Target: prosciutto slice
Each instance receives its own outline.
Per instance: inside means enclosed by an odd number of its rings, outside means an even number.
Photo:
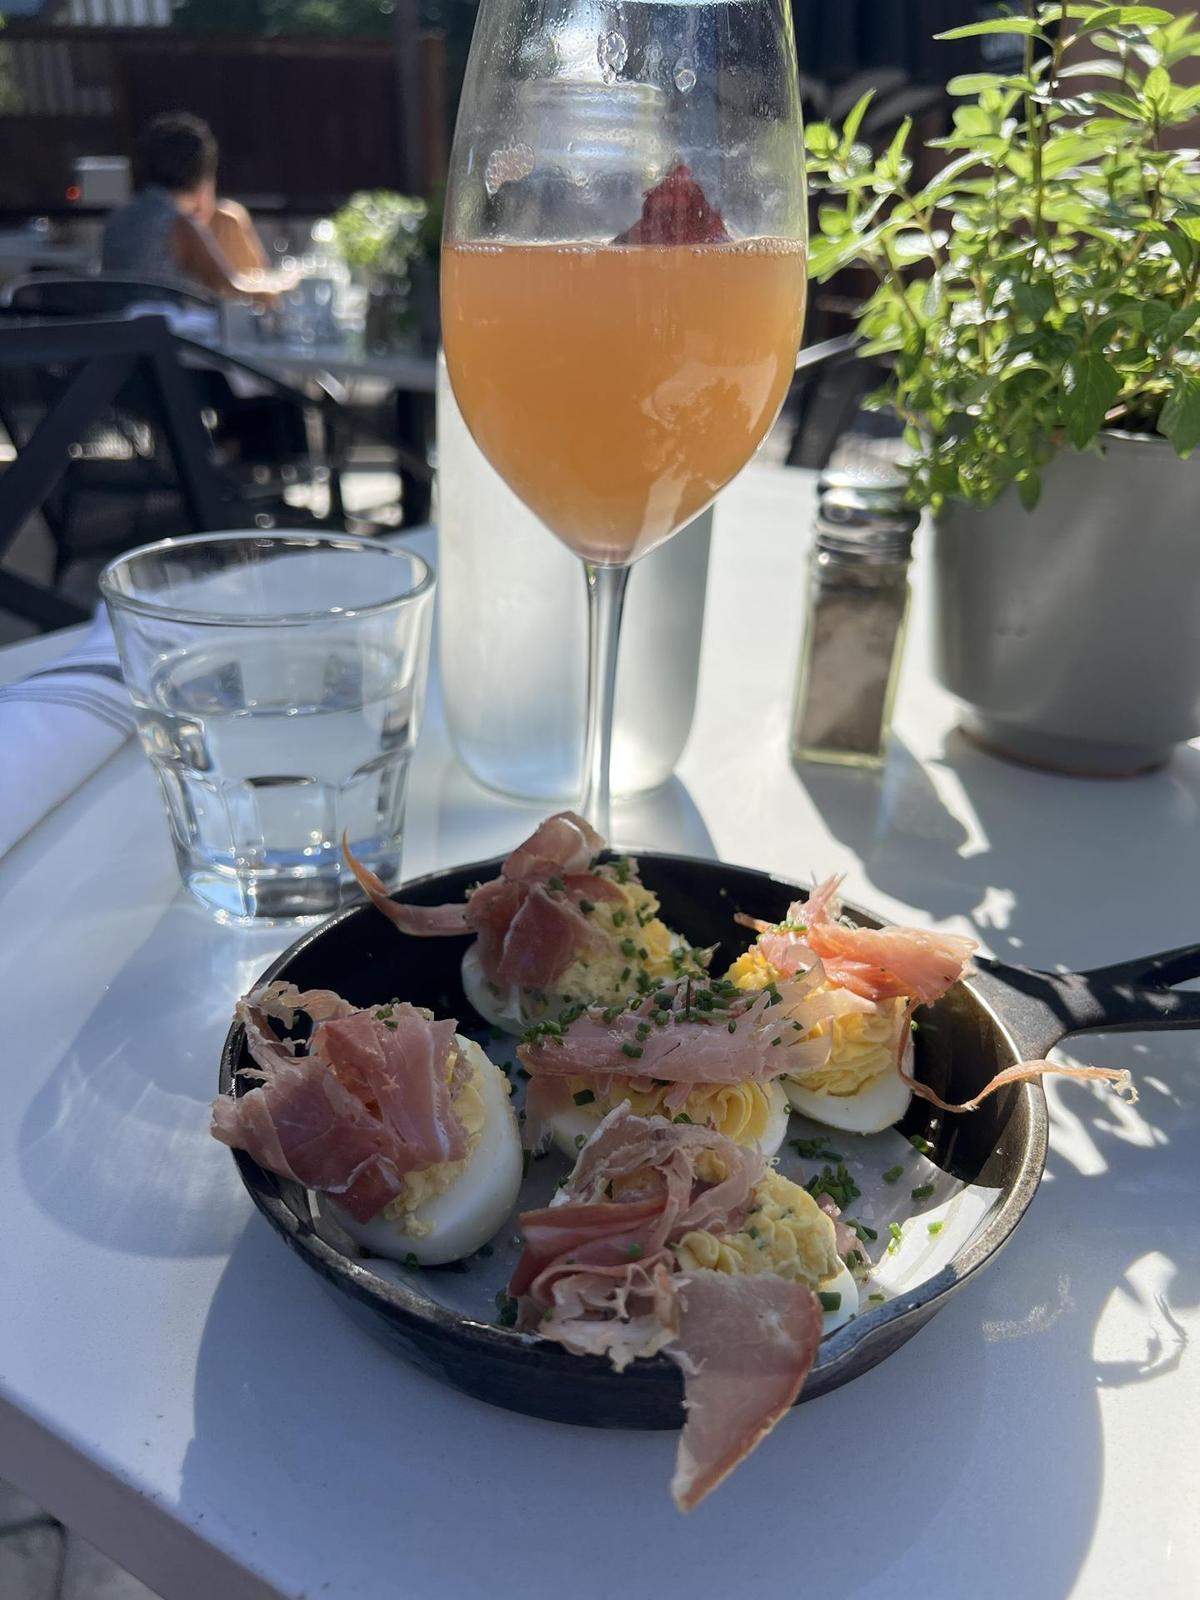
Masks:
[[[452,1104],[453,1077],[450,1059],[456,1022],[435,1022],[428,1013],[406,1005],[387,1006],[379,1013],[357,1009],[329,991],[300,992],[290,985],[272,985],[240,1001],[236,1015],[243,1021],[259,1084],[237,1096],[221,1096],[213,1103],[211,1132],[220,1142],[245,1151],[264,1169],[337,1197],[358,1220],[367,1221],[400,1192],[405,1174],[466,1156],[468,1138]],[[291,1025],[300,1010],[317,1020],[306,1049],[276,1034],[268,1020],[272,1015]]]
[[[548,818],[504,861],[499,878],[477,886],[464,903],[429,907],[394,901],[379,878],[355,858],[343,839],[343,850],[354,876],[374,906],[405,934],[424,938],[476,933],[481,967],[489,980],[498,985],[543,989],[551,987],[578,955],[592,944],[596,935],[580,907],[582,902],[622,898],[619,889],[607,878],[590,870],[593,859],[604,848],[604,840],[581,818],[569,811]]]
[[[868,1010],[886,1000],[902,998],[907,1002],[897,1028],[897,1071],[914,1094],[946,1112],[963,1113],[975,1110],[984,1099],[1006,1086],[1049,1074],[1109,1081],[1117,1093],[1136,1101],[1137,1093],[1128,1070],[1061,1065],[1043,1060],[1017,1063],[995,1075],[975,1096],[962,1102],[950,1103],[913,1075],[909,1022],[918,1005],[935,1003],[967,974],[977,943],[968,937],[897,926],[875,930],[848,926],[839,920],[841,876],[830,876],[815,887],[807,901],[791,904],[785,924],[770,925],[740,914],[734,919],[758,930],[757,948],[781,976],[821,970],[844,1004],[853,997]],[[817,993],[806,1004],[811,1008],[827,997]],[[809,1013],[798,1007],[792,1014],[803,1021]]]
[[[509,1287],[518,1300],[518,1327],[555,1340],[577,1354],[605,1354],[619,1371],[633,1359],[665,1351],[683,1370],[688,1421],[681,1437],[673,1489],[680,1509],[690,1510],[757,1444],[794,1400],[809,1370],[822,1334],[821,1308],[811,1289],[773,1276],[735,1277],[714,1272],[678,1273],[670,1245],[695,1228],[724,1233],[741,1227],[766,1164],[760,1152],[743,1149],[713,1130],[634,1115],[626,1102],[608,1114],[582,1152],[560,1203],[521,1216],[526,1248]]]
[[[399,1194],[405,1168],[397,1143],[357,1097],[346,1089],[315,1057],[298,1057],[281,1064],[267,1081],[236,1099],[221,1096],[213,1103],[211,1132],[220,1142],[245,1152],[262,1168],[335,1196],[357,1220],[367,1221]]]
[[[660,1080],[690,1089],[696,1086],[768,1081],[784,1073],[793,1075],[825,1065],[832,1044],[828,1035],[807,1040],[805,1030],[834,1010],[820,1006],[821,996],[813,996],[812,1021],[798,1022],[792,1007],[804,1003],[814,975],[806,975],[792,984],[781,984],[776,993],[760,991],[726,999],[703,1013],[687,1002],[693,988],[687,979],[673,987],[670,1007],[660,1004],[661,991],[618,1015],[595,1006],[575,1020],[560,1035],[540,1036],[521,1046],[518,1057],[535,1079],[575,1076],[595,1078],[617,1075]]]
[[[817,1296],[808,1286],[772,1275],[736,1276],[700,1269],[678,1283],[679,1334],[665,1351],[683,1370],[687,1419],[679,1444],[671,1491],[681,1511],[690,1511],[750,1453],[793,1404],[811,1369],[822,1337],[822,1310]]]
[[[807,900],[790,905],[785,923],[775,927],[741,915],[736,919],[759,930],[758,949],[781,976],[790,977],[820,963],[828,982],[870,1003],[902,997],[923,1005],[935,1002],[966,974],[977,943],[968,937],[896,926],[876,930],[849,926],[839,920],[841,876],[834,875],[818,883]]]

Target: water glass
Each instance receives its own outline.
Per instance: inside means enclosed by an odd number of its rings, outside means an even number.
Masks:
[[[427,675],[434,577],[427,563],[410,551],[343,535],[246,531],[164,540],[130,552],[111,563],[100,577],[144,749],[158,776],[183,883],[220,920],[257,925],[326,916],[348,899],[352,883],[340,854],[341,839],[389,885],[398,882],[408,770],[419,727]]]

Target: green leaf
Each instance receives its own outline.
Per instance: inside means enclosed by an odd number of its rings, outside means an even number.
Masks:
[[[1189,332],[1200,316],[1200,304],[1193,304],[1174,311],[1161,330],[1163,344],[1168,347],[1174,346]]]
[[[818,212],[818,221],[821,232],[828,239],[837,240],[846,234],[850,227],[850,220],[845,211],[838,207],[822,205]]]
[[[1050,43],[1035,20],[1025,17],[1014,16],[990,19],[950,29],[934,35],[935,40],[948,41],[999,34],[1035,37]]]
[[[1122,117],[1137,121],[1146,121],[1146,108],[1132,96],[1107,90],[1092,90],[1086,97],[1090,102],[1112,111]]]
[[[1013,285],[1013,296],[1018,306],[1031,321],[1040,322],[1056,304],[1054,290],[1049,283],[1042,281],[1031,283],[1019,279]]]
[[[947,163],[915,198],[917,207],[922,208],[937,202],[952,189],[956,186],[956,180],[964,173],[977,169],[980,164],[979,158],[974,151],[968,151]]]
[[[1054,135],[1043,149],[1042,164],[1043,177],[1054,177],[1106,154],[1109,148],[1107,140],[1090,137],[1082,132],[1069,132]]]
[[[1172,13],[1157,7],[1140,5],[1118,5],[1104,6],[1070,5],[1065,8],[1067,17],[1081,22],[1081,26],[1076,30],[1077,35],[1083,35],[1103,28],[1114,27],[1135,27],[1142,28],[1162,26],[1174,20]]]
[[[1100,352],[1088,351],[1079,355],[1067,366],[1064,376],[1064,418],[1069,439],[1076,449],[1082,449],[1095,437],[1122,386],[1121,377]]]
[[[1060,80],[1078,77],[1109,77],[1123,82],[1126,68],[1118,61],[1105,57],[1070,64],[1061,68],[1058,74]]]
[[[899,173],[912,126],[912,119],[906,116],[898,126],[890,144],[880,163],[886,172]]]
[[[1161,66],[1156,66],[1148,73],[1142,86],[1142,91],[1147,100],[1157,106],[1163,106],[1171,94],[1172,86],[1170,76]]]
[[[1171,393],[1163,407],[1158,420],[1158,431],[1169,440],[1179,455],[1188,456],[1200,442],[1200,377],[1184,370],[1176,375]]]
[[[841,149],[847,154],[853,146],[864,116],[874,96],[875,90],[869,89],[860,98],[850,110],[843,122]]]
[[[953,78],[946,84],[947,92],[953,96],[975,96],[990,90],[1016,89],[1019,91],[1032,90],[1034,86],[1030,80],[1022,78],[984,72],[960,75]]]
[[[805,144],[809,152],[819,157],[828,158],[836,154],[839,147],[838,140],[834,130],[830,124],[822,122],[809,124],[805,130]]]

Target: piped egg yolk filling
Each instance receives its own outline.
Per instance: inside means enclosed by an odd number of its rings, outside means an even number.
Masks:
[[[906,1003],[901,997],[880,1002],[876,1011],[849,1014],[824,1022],[806,1033],[808,1039],[832,1032],[831,1052],[825,1067],[805,1072],[795,1080],[806,1089],[842,1097],[855,1095],[874,1079],[896,1066],[897,1028]],[[751,946],[730,968],[726,979],[742,990],[753,991],[784,980],[756,946]],[[823,988],[812,991],[818,996]]]
[[[404,1175],[400,1191],[384,1208],[382,1214],[390,1221],[400,1224],[405,1232],[417,1238],[432,1232],[432,1226],[409,1215],[426,1202],[450,1188],[462,1175],[473,1156],[482,1134],[486,1118],[482,1073],[479,1063],[468,1056],[469,1074],[465,1075],[451,1103],[467,1134],[468,1154],[460,1160],[444,1162]],[[461,1052],[456,1043],[447,1056],[447,1077],[451,1080]],[[505,1084],[510,1094],[512,1085]]]
[[[554,987],[560,994],[571,999],[594,1001],[623,1000],[650,985],[704,970],[659,917],[658,896],[635,879],[631,863],[622,862],[597,869],[619,893],[620,899],[584,901],[581,908],[595,931],[602,936],[593,947],[579,956],[565,971]]]
[[[698,1231],[688,1232],[674,1247],[680,1270],[710,1269],[734,1275],[773,1274],[805,1282],[815,1288],[841,1271],[833,1222],[805,1189],[776,1172],[769,1172],[754,1189],[754,1206],[736,1233],[720,1234]]]
[[[755,1083],[700,1086],[690,1091],[681,1108],[675,1110],[664,1103],[672,1085],[657,1085],[647,1079],[618,1077],[613,1080],[611,1091],[603,1097],[596,1095],[592,1101],[578,1099],[593,1091],[585,1079],[572,1077],[566,1081],[575,1103],[599,1119],[624,1100],[628,1100],[634,1113],[644,1117],[659,1115],[673,1121],[684,1115],[692,1123],[713,1128],[741,1145],[757,1144],[766,1136],[772,1108],[767,1086]]]

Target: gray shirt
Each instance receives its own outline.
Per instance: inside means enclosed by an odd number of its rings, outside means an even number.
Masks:
[[[171,247],[172,232],[180,214],[169,191],[157,185],[148,185],[137,194],[133,200],[113,213],[105,224],[102,243],[101,266],[103,272],[125,273],[140,277],[164,280],[179,279],[182,275]]]

